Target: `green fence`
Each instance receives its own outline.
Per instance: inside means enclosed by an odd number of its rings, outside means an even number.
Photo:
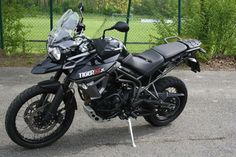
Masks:
[[[4,45],[3,32],[3,26],[2,17],[3,17],[2,14],[3,16],[2,11],[2,1],[0,1],[0,48],[3,49],[4,49]]]
[[[134,15],[131,9],[132,5],[132,0],[126,0],[130,2],[128,2],[127,10],[127,14],[118,13],[114,12],[114,13],[108,15],[100,14],[87,14],[85,9],[85,17],[84,22],[86,26],[85,34],[92,38],[97,38],[101,36],[104,29],[110,27],[118,21],[126,21],[130,26],[130,31],[126,34],[114,31],[108,32],[107,35],[115,37],[125,42],[128,49],[132,52],[140,52],[151,47],[154,43],[152,40],[151,36],[156,34],[155,28],[155,24],[158,20],[157,21],[157,17],[149,15]],[[47,11],[39,14],[34,13],[34,7],[37,9],[37,5],[26,9],[27,13],[25,17],[20,20],[25,26],[26,38],[26,42],[23,47],[29,49],[30,52],[36,53],[41,52],[45,52],[46,50],[47,35],[62,14],[56,13],[55,8],[57,8],[57,4],[56,1],[48,0],[46,6]],[[179,10],[178,15],[176,12],[176,19],[178,16],[178,32],[180,35],[181,25],[181,0],[177,0],[179,3]],[[4,41],[2,35],[4,30],[3,29],[1,21],[2,21],[0,17],[1,42],[0,46],[3,48]],[[3,0],[2,7],[6,7]],[[4,18],[4,14],[0,14],[0,16]],[[0,5],[2,1],[1,0]]]

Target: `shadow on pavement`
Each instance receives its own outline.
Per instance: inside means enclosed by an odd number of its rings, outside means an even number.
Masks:
[[[103,146],[107,146],[126,145],[131,148],[131,144],[130,135],[128,131],[128,127],[118,127],[114,128],[96,128],[88,130],[89,131],[81,132],[79,129],[78,133],[69,135],[65,135],[62,139],[55,143],[50,146],[38,149],[26,149],[18,146],[14,144],[10,145],[6,145],[2,147],[0,147],[0,150],[5,150],[1,155],[5,156],[4,153],[9,154],[7,155],[12,154],[9,156],[17,156],[20,154],[21,157],[26,156],[53,156],[65,156],[71,154],[77,154],[82,151],[88,149],[95,147]],[[144,125],[140,126],[134,126],[133,129],[136,141],[144,136],[150,135],[155,133],[155,137],[157,135],[159,131],[165,128],[166,127],[153,127],[149,125]]]

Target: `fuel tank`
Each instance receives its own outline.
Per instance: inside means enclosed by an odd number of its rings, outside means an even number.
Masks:
[[[78,83],[82,82],[84,83],[99,79],[100,78],[111,72],[120,66],[120,63],[117,61],[120,55],[118,53],[118,55],[111,57],[105,60],[101,63],[96,60],[94,61],[89,62],[85,65],[76,67],[70,75],[69,77],[70,79],[71,80]]]
[[[98,79],[103,76],[115,69],[119,64],[120,58],[128,55],[128,53],[125,46],[124,46],[122,42],[117,39],[111,37],[107,37],[104,39],[93,39],[93,45],[95,48],[98,55],[98,58],[94,58],[86,64],[83,66],[79,66],[74,69],[70,76],[70,80],[77,82],[87,82]]]

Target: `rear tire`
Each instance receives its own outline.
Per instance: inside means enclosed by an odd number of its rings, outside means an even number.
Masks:
[[[30,148],[37,148],[46,146],[51,144],[57,140],[64,135],[69,128],[73,120],[74,116],[75,108],[74,110],[73,104],[65,104],[65,100],[63,100],[65,108],[65,112],[64,119],[62,119],[60,124],[56,130],[50,134],[42,138],[36,139],[38,140],[32,139],[28,139],[24,137],[23,132],[19,132],[17,125],[16,127],[17,122],[16,122],[18,114],[22,107],[25,114],[30,105],[25,109],[25,111],[23,106],[27,104],[29,100],[33,101],[31,100],[35,97],[39,95],[47,93],[51,93],[55,94],[57,92],[49,89],[43,89],[36,85],[27,89],[17,96],[13,101],[8,109],[7,113],[6,114],[5,123],[6,131],[9,137],[17,144],[23,147]],[[25,117],[24,115],[21,125],[25,125],[26,124]],[[37,135],[37,136],[41,135],[34,132],[33,131],[33,136]],[[30,125],[28,124],[27,123],[26,127]]]
[[[154,126],[165,126],[172,122],[173,121],[181,114],[185,107],[187,100],[188,95],[186,86],[185,85],[181,80],[175,77],[169,76],[168,76],[161,79],[157,82],[156,81],[155,86],[157,90],[157,92],[162,92],[169,88],[175,88],[177,93],[183,93],[185,96],[179,98],[180,101],[179,106],[176,112],[170,117],[164,120],[160,120],[156,115],[146,116],[144,116],[144,119],[149,123]]]

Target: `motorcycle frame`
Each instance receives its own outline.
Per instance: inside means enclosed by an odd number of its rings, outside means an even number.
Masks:
[[[149,81],[147,85],[145,86],[143,86],[141,81],[140,80],[144,77],[143,75],[136,78],[130,74],[121,69],[122,68],[116,69],[124,75],[128,77],[133,80],[133,83],[137,82],[138,84],[138,89],[137,94],[135,91],[135,87],[133,92],[135,93],[135,95],[136,95],[134,99],[139,97],[139,94],[144,91],[148,92],[153,98],[158,99],[159,97],[159,95],[154,84],[160,79],[164,77],[167,74],[174,69],[179,65],[189,58],[193,58],[193,57],[198,50],[200,50],[200,47],[196,48],[185,51],[185,53],[183,53],[175,57],[169,61],[166,62],[162,67],[157,70],[160,74],[153,80],[151,80],[152,76],[151,74],[149,77]],[[155,95],[149,90],[151,86],[152,87],[153,87],[155,94]],[[166,69],[163,71],[159,70],[164,67]],[[193,68],[195,67],[190,67]],[[137,88],[137,83],[136,86]],[[127,79],[126,81],[128,81]]]
[[[144,76],[145,75],[139,75],[137,78],[131,74],[122,69],[125,68],[118,61],[117,64],[118,64],[117,68],[113,68],[112,73],[113,71],[121,73],[123,75],[117,77],[120,82],[125,83],[129,83],[133,85],[133,96],[131,102],[134,102],[135,99],[139,97],[140,93],[144,91],[148,92],[153,98],[158,100],[159,98],[159,94],[156,89],[155,84],[156,82],[167,74],[183,62],[189,58],[193,58],[195,53],[196,52],[201,49],[200,48],[199,46],[198,48],[190,49],[166,62],[158,69],[157,68],[156,72],[161,73],[152,80],[152,75],[149,76],[149,80],[147,85],[143,87],[143,84],[141,80]],[[56,72],[56,74],[50,79],[59,82],[60,79],[63,73],[67,74],[64,80],[60,85],[60,86],[56,88],[57,92],[55,96],[55,102],[60,101],[62,101],[62,92],[71,91],[69,87],[70,84],[76,82],[69,79],[69,69],[62,69]],[[39,85],[44,88],[52,88],[50,87],[54,85],[49,85],[53,82],[48,82],[42,83],[42,81]],[[50,105],[53,106],[49,111],[50,114],[53,114],[54,111],[56,111],[57,105]],[[103,83],[101,88],[105,89],[107,84],[108,83]],[[121,79],[122,76],[126,76],[127,77],[131,79],[129,80],[125,79]],[[151,91],[150,92],[150,88],[151,86],[154,90],[155,94]],[[83,101],[83,97],[79,91],[79,95]],[[103,81],[106,77],[105,75],[102,80],[101,78],[100,81]],[[164,69],[163,71],[160,69]],[[82,81],[77,81],[80,82]]]

